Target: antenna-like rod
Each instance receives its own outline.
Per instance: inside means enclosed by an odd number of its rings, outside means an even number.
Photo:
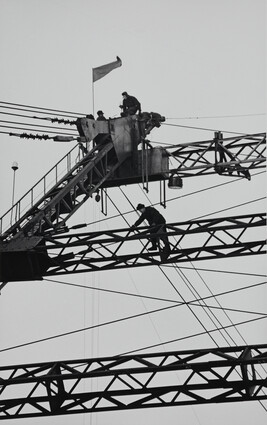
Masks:
[[[12,226],[13,212],[14,201],[15,191],[15,175],[18,168],[18,164],[17,162],[13,162],[12,167],[11,167],[13,170],[14,171],[13,176],[13,181],[12,198],[12,207],[10,223]]]

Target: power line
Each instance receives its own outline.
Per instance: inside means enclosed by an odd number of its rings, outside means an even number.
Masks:
[[[182,272],[178,271],[178,267],[175,267],[175,269],[191,292],[193,295],[192,289],[189,288],[189,286],[193,287],[186,277],[185,275],[181,275]],[[185,303],[185,300],[177,289],[176,287],[166,274],[163,269],[162,270],[160,265],[159,268],[164,275],[171,284],[174,289]],[[221,325],[220,321],[213,312],[209,308],[209,313],[205,310],[204,310],[214,325],[215,326],[216,326],[215,322],[211,316],[214,316],[218,323]],[[204,329],[206,329],[206,328],[202,322],[195,313],[190,307],[190,306],[187,302],[186,304],[191,312]],[[133,209],[133,205],[121,188],[120,189],[121,191],[124,195],[127,200],[130,204]],[[226,331],[226,332],[232,341],[233,343],[234,341],[230,334]],[[227,314],[225,311],[225,313],[226,316],[229,320],[231,324],[232,322],[230,318]],[[221,335],[225,340],[227,342],[226,338],[225,337],[222,332],[223,331],[220,331]],[[201,295],[195,290],[197,289],[193,288],[199,297]],[[217,299],[216,301],[222,310],[222,307],[218,301]],[[216,342],[211,335],[212,340],[216,345]],[[206,287],[208,287],[207,286],[202,277],[201,275],[202,282],[203,281],[204,282]],[[147,200],[151,203],[149,199],[147,194],[146,193]],[[210,290],[209,288],[208,288],[211,294],[214,296]],[[186,279],[187,281],[189,283],[186,283]]]
[[[194,288],[194,287],[189,280],[182,271],[180,271],[176,264],[174,268],[178,274],[192,294],[193,294],[193,289],[200,298],[200,296],[199,292]],[[209,318],[216,327],[216,325],[211,315],[212,316],[217,320],[217,322],[221,325],[220,321],[213,312],[208,307],[208,312],[206,312]],[[198,275],[201,279],[205,286],[213,296],[220,307],[222,310],[222,307],[218,300],[217,300],[199,272],[197,272]],[[175,286],[169,279],[165,273],[165,276],[170,282],[172,286],[179,294],[181,296],[180,292],[178,292]],[[227,318],[230,322],[231,323],[233,323],[228,314],[223,310]],[[232,341],[233,343],[234,341],[230,334],[226,331],[226,332]],[[227,341],[225,337],[221,331],[220,330],[221,336],[225,339],[226,343]],[[238,333],[243,340],[245,340],[244,339],[238,330],[237,331]],[[145,194],[145,195],[149,201],[151,203],[147,194]],[[163,273],[163,270],[161,270],[161,266],[159,266],[159,268]],[[192,311],[189,306],[190,311],[192,312]],[[201,324],[203,323],[198,320]],[[205,329],[204,325],[202,325],[204,328]]]
[[[173,306],[163,307],[163,308],[152,310],[147,312],[141,313],[110,321],[104,322],[100,324],[77,329],[75,330],[66,332],[48,337],[38,339],[24,343],[2,349],[0,349],[0,352],[3,352],[36,344],[42,342],[44,342],[58,338],[67,336],[79,333],[85,331],[94,329],[98,327],[102,327],[129,320],[136,318],[137,318],[150,314],[166,310],[167,310],[178,307],[175,305]]]
[[[191,293],[193,296],[193,290],[200,298],[200,295],[183,272],[179,270],[179,268],[175,264],[174,269],[178,275],[182,280],[188,289]],[[208,311],[204,310],[204,311],[207,315],[209,319],[213,324],[215,326],[217,326],[213,319],[214,316],[217,321],[221,326],[221,323],[213,312],[209,308]],[[185,301],[181,294],[177,289],[176,287],[166,274],[164,270],[163,270],[160,265],[159,268],[171,284],[172,286],[182,299]],[[194,316],[204,329],[206,329],[206,328],[202,322],[192,309],[191,309],[189,304],[187,303],[186,305]],[[217,344],[213,337],[208,332],[208,334],[211,338],[215,344]],[[220,332],[221,336],[227,341],[221,330]],[[146,196],[150,203],[151,203],[147,194],[146,195]],[[207,286],[202,277],[202,280],[205,284],[207,288]]]
[[[207,128],[202,127],[190,126],[176,124],[172,124],[164,123],[163,121],[162,125],[166,126],[170,126],[177,127],[193,129],[207,131],[217,132],[219,131],[224,133],[233,134],[241,136],[248,136],[248,134],[240,132],[235,132],[226,130],[218,129],[219,128],[215,129]]]
[[[201,119],[228,118],[244,117],[255,116],[264,116],[267,114],[265,113],[250,113],[248,114],[242,114],[224,115],[208,116],[204,116],[186,117],[173,117],[175,118],[168,117],[165,119],[174,120],[197,120]]]
[[[81,116],[82,115],[86,115],[85,113],[75,112],[71,112],[62,110],[47,108],[35,106],[28,105],[22,104],[12,103],[8,102],[0,101],[0,104],[17,106],[21,107],[32,108],[36,110],[55,112],[58,113],[58,112],[61,113],[69,114]],[[16,109],[18,108],[14,108],[2,106],[7,109]],[[29,110],[27,110],[31,112],[33,111]],[[24,110],[26,109],[22,109],[20,110]],[[49,112],[45,112],[43,113],[47,113]],[[41,111],[40,113],[42,113]]]
[[[185,303],[177,300],[163,298],[137,294],[127,292],[123,291],[118,291],[109,289],[101,288],[96,288],[96,287],[79,284],[72,283],[53,279],[44,278],[43,280],[48,282],[61,284],[63,285],[76,287],[96,291],[105,292],[117,295],[129,296],[131,297],[148,299],[158,301],[168,302],[175,303],[181,305],[185,305]],[[214,296],[218,297],[228,295],[232,293],[238,292],[249,289],[254,289],[257,287],[267,284],[267,281],[263,281],[258,283],[245,286],[241,288],[238,288],[222,292],[217,294],[199,298],[197,301],[201,301],[210,299],[214,297]],[[187,303],[193,303],[197,300],[193,300],[191,301],[187,301]],[[260,277],[265,277],[264,275]]]
[[[164,269],[163,271],[159,265],[160,270],[171,284],[175,290],[179,295],[185,304],[188,306],[192,313],[196,318],[199,322],[204,328],[206,331],[206,327],[203,324],[199,319],[198,317],[190,307],[190,306],[185,300],[182,296],[177,289],[170,280],[169,278],[164,271]],[[131,202],[122,189],[120,188],[121,191],[133,208],[133,206]],[[128,223],[124,216],[120,213],[120,216],[126,221],[127,225]],[[212,318],[209,315],[210,321],[211,319],[213,323],[215,326],[215,324]],[[116,205],[112,202],[113,204],[118,211],[119,211]],[[221,324],[219,320],[218,320],[215,315],[216,320]],[[184,276],[183,278],[184,282],[186,283],[184,279],[186,278]],[[211,313],[213,315],[214,315],[212,311]],[[214,342],[216,344],[215,340],[213,340]],[[213,293],[212,296],[214,297]],[[222,336],[224,337],[223,334]],[[213,337],[211,338],[213,339]]]
[[[183,266],[179,266],[180,269],[184,269],[195,270],[213,272],[220,273],[224,273],[242,275],[249,276],[262,277],[266,277],[266,275],[264,274],[250,273],[244,272],[230,271],[222,270],[218,270],[202,268],[195,268]],[[168,265],[164,265],[164,267],[169,267]]]
[[[91,330],[98,327],[102,327],[121,322],[137,318],[151,314],[160,312],[172,309],[180,306],[182,304],[177,304],[177,300],[175,305],[174,305],[153,310],[128,316],[124,318],[116,319],[111,321],[103,322],[103,323],[82,328],[43,338],[38,339],[6,348],[0,349],[0,352],[5,352],[14,349],[21,348],[54,339],[79,333],[84,331]],[[265,318],[267,315],[264,315],[263,317],[251,319],[246,321],[236,323],[235,326],[251,322]],[[162,345],[183,339],[187,339],[191,337],[190,336],[185,337],[155,345],[156,346]],[[193,335],[192,337],[205,334],[207,332],[203,332],[198,334]],[[219,330],[218,328],[208,331],[212,333]],[[227,328],[232,327],[232,325],[228,325],[220,329]],[[136,350],[131,351],[133,352],[140,351],[141,349]]]
[[[12,127],[10,126],[0,125],[1,128],[7,128],[11,130],[27,130],[25,128],[21,127]],[[11,136],[19,136],[21,135],[14,134],[10,134],[13,132],[11,131],[7,132],[2,132],[0,133],[9,134]],[[46,133],[52,134],[56,134],[59,135],[59,132],[47,130]],[[39,131],[39,129],[33,128],[29,129],[27,129],[28,131],[32,131],[37,132]],[[60,133],[61,135],[68,136],[72,136],[73,138],[73,134],[65,133]]]
[[[205,335],[206,332],[200,332],[194,334],[174,339],[170,340],[164,342],[159,344],[155,344],[139,348],[140,349],[133,350],[126,352],[120,353],[114,355],[120,355],[118,356],[126,355],[149,349],[158,347],[162,345],[166,345],[174,343],[183,341],[187,339],[193,338]],[[235,323],[234,327],[235,326],[239,326],[263,319],[267,317],[267,314],[265,317],[261,317],[243,321]],[[230,328],[234,326],[231,324],[223,327],[221,329]],[[218,331],[217,327],[216,329],[212,329],[208,332],[213,333]]]
[[[77,130],[73,129],[65,129],[61,127],[58,127],[46,125],[34,124],[34,127],[48,128],[51,129],[57,129],[65,131],[65,130],[70,131],[74,131],[77,135]],[[0,120],[0,123],[4,123],[15,124],[26,126],[33,126],[33,124],[29,123],[16,122],[10,121]],[[35,131],[37,130],[33,130],[29,129],[31,131]],[[1,125],[0,125],[1,128],[3,126]],[[12,126],[11,128],[13,128]]]
[[[213,186],[210,186],[206,188],[197,190],[183,195],[177,196],[173,198],[166,200],[166,203],[170,202],[190,196],[198,194],[205,191],[214,189],[237,182],[244,179],[241,177],[236,177],[238,178],[233,178],[233,180],[222,183],[217,184]],[[121,213],[108,217],[92,222],[84,223],[84,226],[89,226],[116,218],[130,214],[134,211],[130,210],[123,213],[124,214]],[[252,177],[254,177],[259,175],[265,173],[265,171],[261,171],[252,175]],[[226,210],[231,208],[235,208],[239,206],[243,206],[240,203],[239,205],[227,208]],[[252,203],[262,199],[260,198],[251,201],[251,204]],[[155,206],[160,204],[159,202],[152,204]],[[218,212],[224,211],[222,210],[209,214],[215,214]],[[110,196],[109,199],[111,200]],[[250,203],[249,200],[248,203]]]

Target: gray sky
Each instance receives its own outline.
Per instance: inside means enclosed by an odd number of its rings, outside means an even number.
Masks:
[[[107,117],[119,116],[122,91],[126,90],[140,100],[143,111],[158,111],[167,118],[167,123],[201,127],[212,131],[163,126],[148,137],[155,142],[172,144],[212,139],[215,131],[246,133],[265,132],[265,53],[265,33],[266,17],[264,0],[151,0],[130,2],[119,0],[108,1],[80,0],[0,0],[0,39],[1,65],[0,69],[1,101],[83,113],[92,113],[92,68],[111,62],[118,56],[122,59],[122,66],[94,84],[95,111],[102,109]],[[0,299],[0,349],[4,349],[19,344],[162,307],[162,302],[109,294],[45,281],[9,283],[2,292]],[[168,313],[161,313],[88,332],[16,349],[0,352],[1,365],[114,355],[198,333],[202,329],[189,310],[184,307]],[[208,425],[230,423],[249,425],[256,419],[257,425],[266,424],[266,412],[258,402],[145,410],[38,419],[38,424],[65,425],[158,424]],[[248,180],[233,180],[232,184],[185,197],[181,196],[230,180],[219,176],[185,179],[183,191],[173,193],[168,189],[167,198],[182,197],[167,203],[167,210],[160,209],[169,223],[196,218],[206,214],[215,217],[217,211],[260,198],[266,195],[266,180],[263,173]],[[23,195],[54,163],[73,147],[75,143],[57,144],[51,141],[23,140],[0,133],[1,152],[0,161],[0,216],[11,206],[13,172],[10,165],[16,160],[19,164],[16,183],[16,199]],[[172,287],[157,267],[108,272],[74,275],[59,281],[179,300],[178,292],[187,299],[193,299],[176,267],[164,268],[176,289]],[[263,278],[229,274],[183,270],[186,277],[201,296],[206,296],[207,289],[203,282],[215,293],[258,283]],[[219,298],[224,307],[266,313],[266,286]],[[264,274],[266,270],[263,255],[226,260],[197,262],[194,267]],[[101,221],[100,205],[89,200],[71,220],[74,225],[81,222],[94,223],[87,229],[96,230],[126,227],[122,218]],[[261,320],[229,332],[237,345],[266,342],[266,321]],[[121,188],[135,206],[138,202],[155,204],[159,202],[159,183],[150,185],[148,199],[138,185]],[[215,346],[209,335],[197,338],[190,338],[175,344],[163,344],[158,351],[194,349]],[[266,211],[265,201],[257,201],[245,206],[230,209],[224,216]],[[111,189],[109,193],[123,213],[132,210],[120,189]],[[252,314],[234,313],[229,316],[235,323],[250,318]],[[215,333],[216,345],[227,346],[228,336]],[[214,328],[204,313],[195,309],[209,330]],[[132,224],[138,216],[133,211],[126,219]],[[1,120],[17,121],[16,117],[1,115]],[[36,423],[35,419],[20,420],[21,425]],[[109,203],[108,216],[116,214],[115,208]],[[215,312],[225,325],[228,319],[221,313]]]

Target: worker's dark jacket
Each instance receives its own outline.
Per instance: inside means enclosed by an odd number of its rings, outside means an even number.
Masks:
[[[166,222],[164,218],[155,208],[151,207],[145,207],[145,210],[141,215],[134,225],[137,226],[145,220],[147,220],[150,226],[157,225],[165,224]]]
[[[129,108],[134,109],[135,107],[136,111],[142,112],[141,111],[141,105],[139,101],[133,96],[128,96],[127,98],[123,100],[123,112],[126,112]]]

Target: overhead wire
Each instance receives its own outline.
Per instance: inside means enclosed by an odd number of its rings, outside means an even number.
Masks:
[[[252,273],[236,271],[218,270],[219,269],[214,270],[214,269],[201,268],[197,267],[198,268],[194,268],[194,270],[204,271],[220,273],[225,273],[241,275],[249,276],[262,277],[266,277],[266,275],[264,274]],[[187,269],[192,270],[192,267],[183,266],[179,266],[180,269]],[[165,266],[168,267],[167,263]]]
[[[5,112],[0,111],[0,115],[4,115],[20,117],[29,119],[51,121],[53,124],[53,122],[57,122],[61,123],[65,125],[73,125],[77,122],[75,121],[77,120],[73,121],[63,119],[59,119],[56,117],[48,117],[32,116],[28,115],[16,114]]]
[[[41,130],[39,129],[34,128],[28,129],[26,129],[22,127],[18,127],[16,126],[14,127],[10,126],[0,125],[1,128],[9,128],[11,130],[22,130],[25,131],[25,130],[37,132]],[[46,133],[59,135],[59,132],[48,130],[47,129]],[[62,133],[60,134],[66,136],[70,136],[74,137],[74,134],[68,133]],[[12,132],[13,131],[8,131],[10,132],[5,132],[5,134],[13,135]],[[3,133],[2,131],[1,133]],[[15,133],[14,135],[16,135]]]
[[[24,343],[18,344],[13,346],[0,349],[0,352],[4,352],[15,349],[24,347],[42,342],[44,342],[58,338],[67,336],[79,333],[85,331],[94,329],[98,327],[102,327],[107,326],[113,324],[122,322],[151,314],[155,312],[163,311],[178,307],[176,306],[178,305],[171,305],[173,306],[162,307],[162,308],[136,314],[128,316],[124,318],[115,319],[113,320],[104,322],[100,324],[94,325],[89,326],[62,333],[47,337],[36,339],[35,340]]]
[[[187,287],[190,291],[193,294],[192,290],[194,290],[198,296],[200,296],[199,292],[195,289],[191,283],[182,271],[180,271],[178,266],[174,264],[173,266],[175,270],[182,279]],[[206,313],[211,321],[215,325],[213,318],[210,316],[212,316],[217,320],[220,325],[222,325],[214,313],[208,309]],[[212,292],[199,272],[197,272],[198,275],[201,279],[205,286],[210,292],[212,295]],[[226,331],[226,333],[232,342],[234,342],[234,341],[231,335]],[[229,321],[233,324],[233,323],[228,314],[226,312],[225,314],[226,316]],[[225,341],[228,342],[222,332],[220,332]],[[151,203],[147,194],[146,192],[145,195],[151,205]],[[215,298],[216,301],[220,307],[221,308],[222,308],[218,300]],[[244,340],[242,336],[238,330],[237,331],[240,337]],[[195,266],[191,263],[193,267]],[[173,283],[172,286],[174,287]],[[158,267],[161,268],[161,266]],[[209,312],[209,310],[210,311],[210,315]]]
[[[170,284],[174,290],[185,303],[186,303],[185,299],[182,295],[181,293],[176,287],[172,281],[166,273],[165,270],[162,269],[160,265],[158,267],[161,272],[165,277]],[[189,309],[195,318],[199,323],[207,332],[208,334],[215,344],[216,345],[217,344],[215,340],[212,335],[209,334],[207,328],[199,318],[198,316],[193,310],[189,304],[186,304]],[[146,192],[145,195],[146,197],[149,201],[151,205],[151,201],[150,201],[148,196]],[[184,279],[182,277],[182,280],[184,280],[184,283],[187,285]],[[139,188],[141,189],[140,186],[139,184]],[[131,205],[132,205],[130,201],[129,201]],[[216,324],[214,323],[213,323],[214,325]]]
[[[76,133],[77,135],[77,130],[73,129],[65,129],[62,127],[58,127],[46,125],[35,124],[34,127],[46,128],[53,129],[58,129],[63,131],[67,130],[68,131],[72,131]],[[33,125],[29,123],[24,123],[9,121],[0,120],[0,123],[4,123],[15,124],[26,126],[30,126],[32,127]],[[28,129],[31,131],[36,131],[34,130]],[[2,126],[1,124],[0,127]]]
[[[113,294],[118,295],[128,296],[138,298],[142,298],[155,301],[169,302],[178,304],[183,307],[185,304],[184,302],[171,299],[146,295],[114,290],[85,285],[63,281],[52,279],[44,278],[43,280],[47,282],[55,283],[68,286],[81,288],[96,291],[104,292]],[[267,284],[267,280],[249,285],[243,287],[217,293],[215,297],[219,297],[246,290],[250,289],[254,289],[263,285]],[[214,297],[214,295],[208,295],[197,300],[197,301],[206,300]],[[188,301],[185,303],[191,303],[193,304],[196,300]],[[259,312],[254,314],[260,314]],[[265,277],[267,276],[262,276]]]
[[[164,126],[168,126],[184,128],[192,129],[197,130],[207,131],[218,132],[218,131],[229,134],[233,134],[243,136],[248,135],[250,134],[235,131],[235,132],[233,131],[218,129],[209,128],[192,126],[176,124],[172,124],[163,122],[162,125]]]
[[[202,116],[184,117],[166,117],[166,119],[175,120],[190,120],[209,119],[228,118],[244,117],[255,116],[262,116],[267,114],[265,113],[249,113],[247,114],[240,114],[224,115],[206,116]]]
[[[216,301],[219,307],[217,307],[221,309],[223,310],[225,315],[230,322],[234,327],[237,332],[243,341],[246,342],[240,332],[237,328],[224,308],[222,309],[222,307],[220,303],[217,299],[212,293],[212,292],[198,271],[197,273],[205,285],[209,290],[213,297]],[[212,315],[218,322],[221,326],[221,328],[228,336],[233,343],[236,344],[234,340],[230,334],[225,326],[222,326],[221,322],[216,316],[210,309],[208,306],[205,306],[211,314],[207,313],[210,319],[214,325],[215,325],[214,321],[211,316]],[[188,288],[188,284],[192,287],[194,288],[194,292],[195,290],[198,296],[199,294],[194,287],[188,279],[188,283],[187,285],[185,279],[186,278],[184,274],[182,279]],[[177,266],[178,265],[173,265],[178,274],[181,276],[181,272]],[[220,333],[227,343],[228,342],[230,346],[230,344],[227,340],[222,332],[220,330]],[[265,408],[263,404],[260,402],[261,406]],[[217,344],[215,340],[211,337],[213,341]],[[210,336],[212,334],[208,333],[209,337]],[[217,329],[221,329],[218,326],[217,327]],[[148,198],[147,194],[144,195]],[[204,329],[206,328],[203,325]],[[161,266],[158,267],[161,268]]]
[[[121,191],[124,195],[128,201],[131,205],[132,208],[134,208],[133,205],[129,199],[125,194],[121,188],[120,189]],[[125,219],[124,214],[123,216],[120,212],[120,214],[126,222],[128,224],[127,220]],[[118,211],[119,211],[117,207],[113,202],[112,199],[111,201]],[[221,305],[220,308],[222,308]],[[213,312],[212,314],[214,315]],[[214,296],[213,294],[212,296]],[[185,277],[184,278],[185,280]]]
[[[184,298],[173,283],[166,274],[164,270],[162,270],[160,266],[158,266],[161,271],[165,277],[169,282],[174,289],[183,301],[185,302],[185,300]],[[188,306],[191,312],[195,317],[202,327],[207,330],[207,329],[205,326],[198,317],[198,315],[192,310],[190,306]],[[122,192],[124,196],[130,204],[132,208],[134,208],[133,204],[124,192],[120,186],[120,191]],[[211,338],[216,345],[215,339],[214,341],[213,336],[211,336]],[[139,186],[140,188],[140,185]],[[147,194],[146,195],[147,197]]]
[[[188,339],[197,337],[205,335],[206,331],[202,331],[204,332],[201,332],[186,336],[165,341],[163,345],[166,345],[183,341]],[[150,345],[141,347],[141,348],[136,349],[127,351],[127,352],[116,353],[116,355],[121,355],[119,356],[140,352],[138,351],[143,351],[147,350],[161,346],[161,344],[152,344]],[[239,326],[264,319],[265,317],[261,317],[263,316],[257,318],[246,320],[241,321],[236,323],[235,326]],[[213,333],[218,331],[217,327],[216,329],[212,329],[208,332]],[[230,328],[233,326],[230,324],[225,326],[225,328]]]
[[[230,118],[255,116],[259,116],[266,115],[265,111],[260,113],[253,113],[239,114],[235,114],[204,116],[200,116],[172,117],[168,117],[165,119],[182,120],[189,120],[187,119],[193,120],[198,119],[196,120],[203,119],[225,118]],[[76,115],[85,115],[85,113],[79,112],[72,112],[68,111],[42,107],[9,102],[4,101],[0,101],[0,104],[5,105],[10,105],[29,108],[38,109],[46,111],[50,111],[59,112]]]
[[[43,342],[79,333],[85,331],[94,329],[97,327],[102,327],[117,323],[122,322],[129,320],[138,318],[149,314],[156,313],[168,310],[179,307],[181,305],[176,303],[175,305],[160,308],[128,316],[124,318],[115,319],[110,321],[103,322],[103,323],[86,327],[80,328],[70,331],[54,335],[47,337],[37,339],[23,343],[8,347],[0,349],[0,352],[5,352],[11,350],[18,349],[16,348],[21,348]],[[263,314],[260,318],[256,318],[240,322],[235,325],[239,325],[266,318],[267,318],[267,314],[263,313]],[[164,342],[164,344],[169,343],[180,340],[180,338],[167,342]],[[211,333],[212,333],[218,330],[217,328],[209,331]],[[190,335],[181,339],[187,339],[191,337]],[[203,332],[196,335],[200,335],[204,334],[206,332]],[[133,352],[140,351],[140,349],[131,351]],[[228,325],[225,327],[230,327],[233,325]],[[158,344],[154,345],[158,347]],[[191,336],[194,337],[194,335]]]
[[[236,177],[238,178],[233,178],[233,180],[207,187],[203,189],[199,189],[195,191],[185,194],[174,197],[167,200],[166,199],[166,203],[170,202],[190,196],[202,193],[203,192],[214,189],[224,186],[243,180],[243,177]],[[111,217],[106,217],[98,221],[102,222],[110,220],[118,217],[122,214],[120,212],[119,214],[110,216]],[[262,171],[255,173],[251,176],[253,177],[257,176],[261,174],[265,173],[265,171]],[[124,216],[133,212],[133,210],[131,210],[123,213]],[[87,227],[88,226],[95,224],[95,222],[87,222],[89,223],[85,223]],[[155,203],[152,205],[159,205],[159,203]],[[215,214],[217,212],[215,212],[211,214]],[[250,202],[254,202],[254,199],[253,201]],[[257,201],[256,199],[255,202]],[[238,204],[237,207],[239,206]]]
[[[187,278],[184,273],[179,271],[179,269],[176,264],[173,264],[173,268],[176,272],[185,285],[191,293],[193,296],[193,289],[195,290],[191,284],[191,283]],[[181,292],[177,290],[177,289],[175,285],[169,278],[163,269],[162,269],[160,265],[159,268],[174,289],[185,302],[185,300],[183,296],[182,298]],[[213,316],[217,319],[215,314],[211,311],[208,309],[209,310],[204,310],[204,312],[212,322],[215,327],[216,325],[212,317]],[[186,304],[191,312],[204,329],[206,329],[206,328],[203,323],[200,319],[191,308],[189,304]],[[208,334],[216,345],[219,346],[213,337],[213,336],[208,333]],[[151,202],[146,192],[145,195],[146,197],[150,203],[151,205]],[[226,340],[224,335],[221,330],[221,336]],[[200,294],[196,291],[197,294],[200,298]],[[221,325],[220,321],[218,321],[220,325]]]
[[[40,113],[45,113],[47,114],[51,112],[68,114],[69,115],[75,115],[77,116],[86,115],[85,113],[77,112],[73,112],[62,110],[41,107],[28,105],[15,103],[0,101],[0,104],[5,105],[12,105],[17,107],[17,106],[25,108],[30,108],[32,108],[26,111],[32,112],[32,111],[31,109],[38,110],[42,111],[44,112],[37,112]],[[3,108],[10,109],[17,109],[19,108],[14,108],[10,106],[2,106]],[[24,110],[26,109],[22,109],[20,110]],[[48,111],[50,112],[45,112]]]

